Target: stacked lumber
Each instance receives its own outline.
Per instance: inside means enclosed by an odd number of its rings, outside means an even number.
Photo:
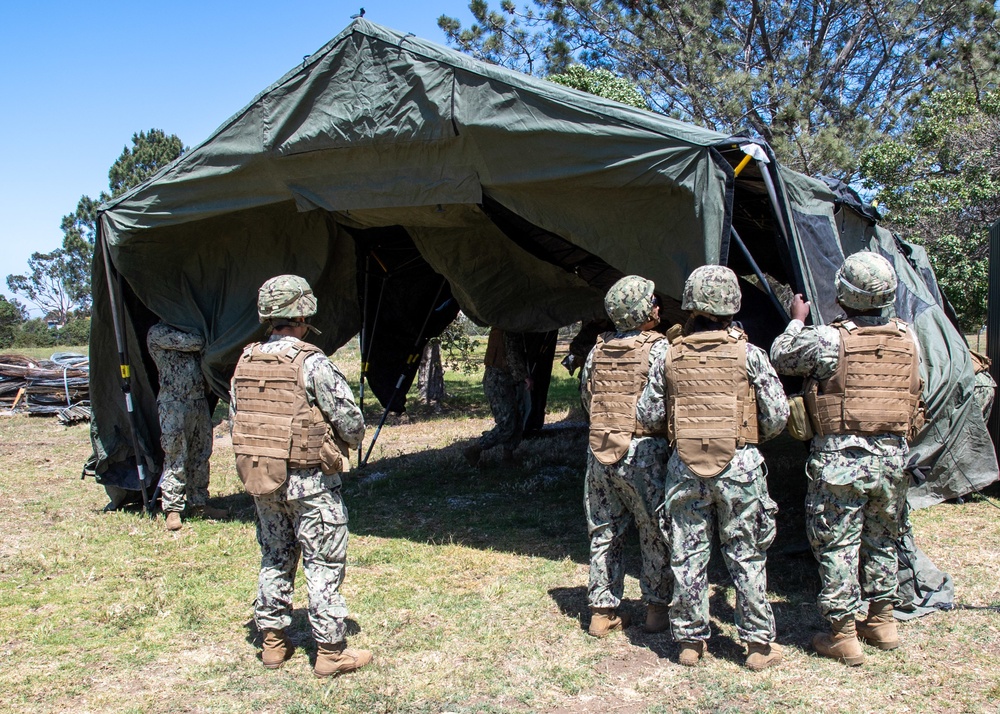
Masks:
[[[84,355],[61,352],[52,355],[51,359],[41,360],[21,355],[0,355],[0,410],[23,412],[34,415],[59,415],[64,424],[89,418],[89,361]],[[64,418],[60,413],[69,409]]]

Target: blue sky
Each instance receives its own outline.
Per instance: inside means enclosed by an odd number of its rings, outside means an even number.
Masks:
[[[39,2],[7,3],[0,32],[0,70],[4,98],[0,106],[0,216],[0,291],[7,295],[6,275],[26,272],[28,258],[34,251],[49,251],[61,245],[60,218],[73,211],[81,195],[96,196],[108,187],[107,171],[136,132],[156,128],[178,135],[187,146],[195,146],[263,89],[342,30],[364,4],[367,20],[444,44],[444,34],[435,26],[438,15],[447,14],[469,24],[468,0],[382,0],[262,2],[258,0],[176,0],[169,2]]]

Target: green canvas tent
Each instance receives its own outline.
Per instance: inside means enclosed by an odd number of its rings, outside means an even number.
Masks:
[[[203,369],[216,395],[223,398],[241,347],[263,335],[255,313],[256,289],[269,277],[286,272],[305,276],[319,297],[319,345],[330,353],[360,332],[370,386],[382,403],[390,406],[413,376],[415,354],[461,310],[479,322],[519,331],[542,331],[601,315],[603,292],[622,274],[637,273],[654,280],[670,314],[679,319],[678,300],[685,276],[702,263],[726,263],[746,278],[741,319],[753,341],[766,348],[787,319],[758,276],[765,274],[812,298],[815,322],[835,316],[831,277],[846,253],[868,247],[892,259],[901,275],[896,311],[915,324],[924,351],[931,424],[914,447],[913,470],[923,481],[912,493],[918,507],[980,487],[997,479],[997,463],[982,420],[971,403],[972,373],[966,344],[951,322],[924,255],[878,227],[875,214],[848,190],[781,169],[766,145],[703,129],[480,62],[454,51],[358,19],[325,46],[256,97],[208,138],[155,176],[102,208],[93,276],[94,298],[91,356],[94,456],[89,465],[101,483],[115,488],[138,489],[136,454],[150,485],[159,471],[156,374],[145,347],[145,332],[157,319],[206,336]]]

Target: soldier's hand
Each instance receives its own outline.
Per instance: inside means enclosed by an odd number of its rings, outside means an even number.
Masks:
[[[526,389],[529,391],[532,391],[534,386],[534,380],[530,377],[526,377],[525,380]]]
[[[790,308],[791,318],[802,321],[804,322],[809,315],[810,311],[810,302],[805,300],[804,296],[801,294],[796,294],[792,300]]]

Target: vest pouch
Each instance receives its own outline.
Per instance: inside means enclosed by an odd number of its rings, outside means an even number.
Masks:
[[[920,401],[917,408],[914,413],[908,432],[906,436],[908,442],[915,440],[917,436],[926,424],[926,408],[922,401]]]
[[[600,431],[591,429],[589,439],[590,448],[596,458],[602,465],[611,465],[617,462],[627,454],[632,438],[632,432],[604,430]]]
[[[287,459],[245,454],[237,454],[236,459],[237,471],[246,491],[253,496],[263,496],[272,493],[282,486],[287,479]]]
[[[787,423],[787,428],[790,435],[794,438],[800,441],[807,441],[811,440],[814,434],[810,418],[808,414],[803,396],[801,394],[788,397],[789,413],[789,417]]]
[[[320,450],[320,466],[323,473],[327,475],[344,472],[349,470],[349,450],[347,444],[339,439],[332,433],[332,429],[329,428]]]

